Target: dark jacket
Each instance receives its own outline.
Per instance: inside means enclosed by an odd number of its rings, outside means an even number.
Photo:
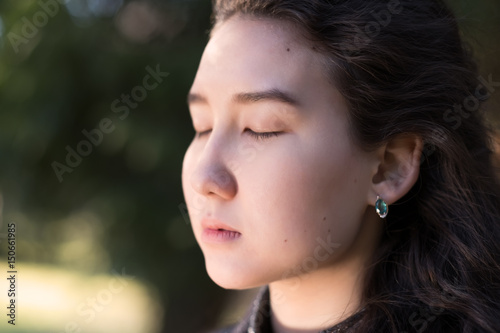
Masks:
[[[270,318],[270,305],[269,290],[267,286],[261,289],[254,300],[247,315],[238,323],[232,326],[211,332],[212,333],[273,333]],[[340,323],[328,329],[324,330],[318,333],[354,333],[362,312],[358,312]]]

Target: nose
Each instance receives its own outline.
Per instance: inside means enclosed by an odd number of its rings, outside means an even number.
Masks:
[[[204,150],[191,176],[190,182],[195,191],[205,196],[218,196],[226,200],[229,200],[235,196],[237,192],[237,182],[232,172],[228,167],[227,163],[221,159],[219,155],[208,147]]]

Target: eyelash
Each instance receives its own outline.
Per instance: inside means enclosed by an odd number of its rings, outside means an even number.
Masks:
[[[278,137],[277,136],[282,132],[270,132],[258,133],[248,129],[250,135],[256,139],[259,140],[266,140],[271,138],[274,136]]]
[[[262,140],[263,141],[271,138],[275,136],[277,137],[278,135],[282,133],[283,132],[262,132],[264,133],[255,132],[249,129],[245,129],[245,131],[248,131],[249,135],[258,140]],[[208,131],[200,132],[196,132],[196,136],[199,138],[204,135],[211,131],[212,130],[206,130]]]

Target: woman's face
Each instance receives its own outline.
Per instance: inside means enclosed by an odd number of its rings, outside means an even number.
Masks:
[[[348,111],[342,96],[329,82],[325,74],[321,56],[305,41],[290,23],[271,20],[234,17],[216,28],[203,54],[189,97],[189,107],[195,130],[201,134],[193,139],[185,155],[182,173],[183,190],[194,234],[203,252],[210,277],[222,287],[234,289],[251,288],[332,266],[351,250],[368,214],[376,215],[372,207],[367,211],[372,197],[373,155],[362,151],[352,142],[348,133]],[[256,138],[253,133],[267,133]]]

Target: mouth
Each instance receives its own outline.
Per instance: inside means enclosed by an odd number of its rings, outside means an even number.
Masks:
[[[214,230],[216,229],[204,229],[203,233],[204,241],[224,242],[228,241],[235,240],[241,237],[241,233],[240,232],[221,229]]]
[[[210,219],[212,220],[204,219],[202,222],[203,231],[202,234],[202,241],[209,243],[222,243],[234,241],[240,238],[242,235],[240,232],[233,228],[224,224],[218,220]]]

